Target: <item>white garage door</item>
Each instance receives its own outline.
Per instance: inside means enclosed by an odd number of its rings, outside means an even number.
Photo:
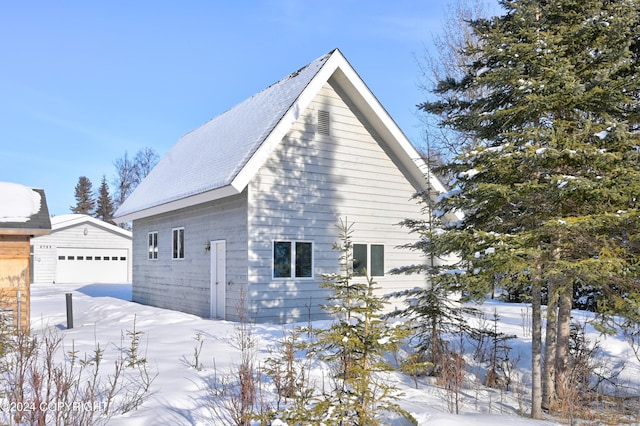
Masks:
[[[61,283],[76,283],[80,282],[95,283],[123,283],[128,281],[128,265],[130,260],[127,249],[118,249],[110,248],[106,249],[86,248],[57,248],[57,267],[56,282]]]

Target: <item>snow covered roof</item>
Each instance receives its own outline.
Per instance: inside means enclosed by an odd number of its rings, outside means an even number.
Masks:
[[[74,226],[78,226],[83,224],[90,223],[111,232],[122,235],[124,237],[132,239],[132,232],[88,215],[80,214],[66,214],[52,217],[51,220],[51,227],[52,233],[58,231]]]
[[[46,202],[46,198],[43,190],[31,188],[20,184],[8,182],[0,182],[0,234],[42,235],[50,233],[51,226],[48,209]]]
[[[381,137],[386,141],[397,158],[409,169],[416,181],[423,181],[428,169],[414,148],[337,48],[218,116],[200,127],[181,137],[115,213],[116,220],[124,222],[166,212],[241,193],[258,170],[326,82],[332,79],[332,83],[341,87],[356,107],[360,109]],[[445,190],[434,176],[432,185],[441,191]]]

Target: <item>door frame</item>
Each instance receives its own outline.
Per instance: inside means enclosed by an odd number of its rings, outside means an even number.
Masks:
[[[210,318],[225,319],[226,315],[226,240],[210,240]]]

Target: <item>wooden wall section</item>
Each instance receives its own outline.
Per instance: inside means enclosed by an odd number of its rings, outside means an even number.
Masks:
[[[10,321],[16,326],[20,323],[20,328],[24,331],[29,331],[30,307],[30,284],[29,280],[30,262],[30,241],[29,236],[21,235],[0,235],[0,308],[2,315],[10,315]]]

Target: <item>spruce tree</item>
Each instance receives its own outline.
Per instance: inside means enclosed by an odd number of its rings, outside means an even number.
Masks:
[[[81,176],[78,181],[77,185],[75,187],[75,193],[76,205],[70,207],[71,213],[91,215],[95,206],[95,201],[91,182],[86,176]]]
[[[422,110],[442,116],[441,126],[467,134],[480,142],[441,168],[440,173],[452,173],[457,179],[451,192],[440,197],[436,207],[441,214],[464,211],[464,219],[435,231],[424,232],[424,249],[441,257],[456,256],[453,268],[465,274],[445,274],[450,283],[459,286],[468,297],[484,298],[494,283],[507,287],[517,286],[531,288],[533,308],[532,353],[533,396],[532,417],[541,417],[541,308],[541,291],[549,286],[558,305],[548,307],[557,322],[555,337],[555,353],[544,361],[553,364],[556,376],[554,394],[545,396],[550,409],[566,390],[571,299],[575,285],[587,284],[596,287],[603,296],[598,301],[599,314],[605,317],[632,311],[632,300],[638,300],[638,264],[640,245],[637,198],[640,193],[640,139],[637,132],[640,77],[638,71],[639,10],[636,1],[582,0],[501,0],[505,15],[471,23],[480,43],[465,52],[470,59],[467,72],[461,79],[445,78],[437,84],[438,101],[421,103]],[[484,94],[471,100],[463,95],[472,91]]]
[[[400,292],[392,296],[405,300],[406,307],[393,313],[396,316],[410,319],[411,332],[416,338],[414,362],[430,367],[422,372],[438,376],[448,360],[450,349],[446,335],[470,332],[465,315],[478,314],[475,310],[459,303],[451,295],[459,289],[451,274],[457,272],[449,270],[449,265],[444,259],[438,258],[429,243],[428,235],[439,232],[445,224],[455,219],[457,215],[452,215],[447,219],[434,215],[434,191],[428,182],[426,190],[415,193],[414,197],[422,207],[422,219],[406,219],[400,224],[421,237],[418,241],[402,246],[413,251],[425,252],[426,262],[422,264],[415,264],[391,270],[391,274],[426,274],[427,285]]]
[[[103,175],[100,187],[98,192],[97,205],[94,213],[95,217],[103,221],[112,224],[116,224],[113,220],[114,207],[113,204],[112,199],[109,193],[109,188],[105,176]]]
[[[396,413],[409,417],[397,404],[398,390],[378,375],[393,369],[384,357],[388,352],[395,351],[406,333],[402,327],[382,319],[382,312],[387,302],[382,296],[375,294],[377,287],[371,277],[354,277],[351,238],[352,226],[341,220],[340,229],[340,243],[335,243],[334,248],[340,251],[340,273],[324,275],[323,287],[330,290],[329,303],[322,307],[334,320],[329,327],[315,330],[314,349],[321,359],[332,365],[332,387],[317,398],[315,405],[309,409],[303,422],[338,425],[380,425],[383,414]]]

